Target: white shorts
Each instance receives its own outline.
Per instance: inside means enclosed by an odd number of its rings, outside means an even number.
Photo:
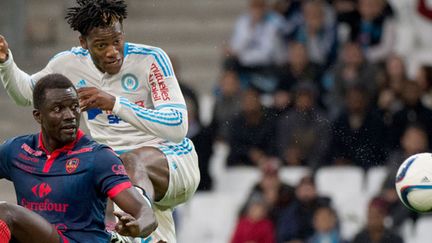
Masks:
[[[174,207],[189,200],[195,192],[198,186],[200,179],[200,174],[198,162],[198,157],[192,142],[187,138],[185,138],[182,143],[178,144],[166,141],[153,146],[157,148],[166,156],[168,163],[170,172],[169,179],[169,185],[165,196],[160,200],[154,203],[154,210],[158,226],[156,230],[147,238],[142,240],[137,238],[133,239],[129,237],[123,237],[122,240],[129,240],[123,242],[142,242],[155,243],[161,240],[170,243],[175,243],[176,241],[175,227],[172,213]]]
[[[200,179],[200,174],[198,162],[198,157],[192,142],[187,138],[185,138],[182,143],[163,142],[158,144],[157,148],[164,153],[168,161],[170,173],[169,178],[169,185],[166,194],[160,201],[154,202],[160,209],[173,208],[178,205],[185,202],[191,198],[197,189]]]

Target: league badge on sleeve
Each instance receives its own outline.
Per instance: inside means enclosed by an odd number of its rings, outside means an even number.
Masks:
[[[77,168],[79,164],[79,159],[77,158],[73,158],[66,161],[65,169],[66,167],[66,172],[70,174],[74,172]]]

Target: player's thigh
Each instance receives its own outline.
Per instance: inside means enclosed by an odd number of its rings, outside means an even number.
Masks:
[[[56,243],[61,242],[60,237],[55,227],[39,215],[27,209],[17,205],[6,203],[0,203],[0,214],[3,219],[10,225],[10,229],[12,233],[14,238],[20,242],[47,243]]]
[[[127,152],[121,155],[121,159],[122,159],[125,166],[127,172],[133,181],[139,180],[139,178],[143,176],[143,173],[148,176],[152,183],[155,191],[156,196],[164,195],[164,194],[168,188],[169,182],[169,173],[170,173],[167,160],[165,156],[159,149],[152,147],[142,147]]]

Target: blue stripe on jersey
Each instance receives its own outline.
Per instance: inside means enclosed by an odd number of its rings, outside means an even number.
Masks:
[[[159,105],[155,107],[156,109],[169,108],[177,108],[187,110],[187,109],[186,105],[182,104],[161,104],[163,105]]]
[[[173,73],[169,59],[165,52],[162,49],[158,48],[150,49],[133,45],[129,45],[127,54],[135,54],[152,55],[156,60],[159,65],[162,69],[163,72],[166,77],[173,76]]]
[[[135,111],[141,113],[150,115],[161,118],[162,119],[169,120],[173,120],[176,118],[177,118],[179,112],[176,110],[171,109],[172,112],[161,112],[154,110],[148,109],[144,109],[141,107],[135,104],[130,102],[126,99],[121,97],[120,100],[120,104],[125,105],[131,108]]]
[[[71,50],[63,51],[59,53],[58,53],[51,58],[50,61],[59,57],[63,55],[72,53],[73,54],[79,56],[79,55],[84,56],[90,55],[89,54],[88,50],[84,49],[80,47],[73,47]]]
[[[182,117],[182,113],[179,112],[173,109],[171,113],[163,113],[157,112],[153,110],[145,110],[135,104],[132,103],[121,97],[120,100],[120,104],[124,105],[132,109],[138,117],[142,118],[146,120],[164,125],[171,126],[176,126],[181,125],[183,121]],[[172,117],[165,117],[167,116],[174,116]]]
[[[163,153],[167,155],[171,155],[175,154],[176,155],[182,155],[187,154],[191,152],[193,148],[188,138],[185,138],[181,144],[173,145],[164,145],[159,147],[159,148]]]
[[[79,47],[75,47],[73,48],[72,48],[70,52],[73,54],[78,55],[86,56],[89,55],[88,49],[87,51],[86,49]]]

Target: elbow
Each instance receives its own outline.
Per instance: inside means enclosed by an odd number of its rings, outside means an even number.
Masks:
[[[188,128],[187,124],[181,124],[179,128],[174,131],[173,131],[172,135],[169,140],[175,143],[181,143],[184,139],[186,137]]]

